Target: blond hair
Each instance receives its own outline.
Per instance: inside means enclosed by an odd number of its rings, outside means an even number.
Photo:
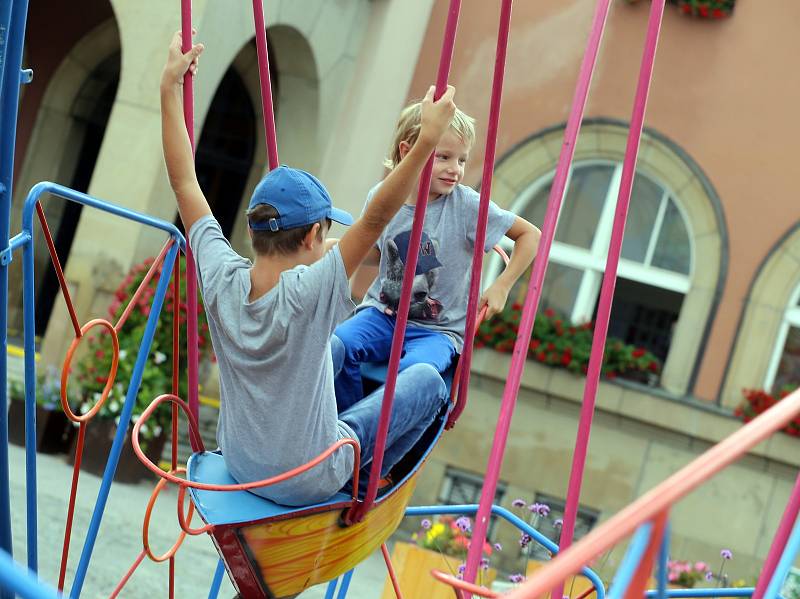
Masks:
[[[399,146],[401,142],[405,142],[413,146],[418,138],[421,129],[422,101],[414,101],[401,111],[390,148],[388,157],[384,161],[384,166],[390,170],[396,167],[401,159]],[[467,146],[472,146],[475,140],[475,119],[457,108],[451,123],[451,128]]]

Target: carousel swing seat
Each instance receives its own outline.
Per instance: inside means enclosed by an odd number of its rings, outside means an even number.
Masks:
[[[242,597],[264,599],[292,596],[314,585],[335,579],[355,567],[383,544],[396,529],[402,519],[415,487],[419,471],[444,430],[447,414],[443,412],[408,455],[392,469],[392,479],[399,481],[377,498],[361,521],[346,525],[344,515],[355,505],[350,493],[339,492],[326,501],[306,506],[284,506],[247,491],[214,491],[189,488],[190,497],[202,520],[210,527],[209,532],[231,578]],[[189,481],[217,485],[237,485],[228,471],[221,452],[206,452],[193,453],[187,464],[187,476]]]

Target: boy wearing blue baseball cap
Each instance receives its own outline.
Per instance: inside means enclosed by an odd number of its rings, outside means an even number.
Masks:
[[[255,258],[253,263],[237,254],[224,237],[199,186],[182,112],[181,83],[186,70],[194,71],[203,45],[195,45],[187,54],[182,54],[180,33],[173,38],[161,83],[163,149],[170,182],[193,250],[220,373],[220,410],[217,437],[230,473],[241,483],[273,477],[310,461],[339,439],[353,437],[360,443],[362,467],[370,464],[383,393],[381,389],[338,416],[333,381],[345,355],[340,344],[331,346],[332,330],[353,311],[348,281],[413,188],[426,161],[451,122],[455,110],[452,87],[435,103],[432,88],[424,100],[421,138],[399,167],[388,176],[363,215],[355,223],[350,215],[333,207],[327,191],[317,179],[303,171],[282,166],[267,174],[255,189],[247,212]],[[385,475],[418,440],[446,404],[446,388],[439,374],[430,366],[422,365],[399,376],[381,475]],[[282,504],[301,505],[324,501],[353,478],[353,451],[345,445],[319,465],[301,475],[254,492]],[[325,236],[332,220],[351,226],[335,247],[327,251]]]

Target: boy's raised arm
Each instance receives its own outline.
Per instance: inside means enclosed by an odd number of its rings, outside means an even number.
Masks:
[[[431,87],[422,103],[422,122],[420,134],[416,142],[400,162],[386,177],[362,216],[348,229],[338,243],[348,278],[352,275],[373,247],[381,233],[412,193],[423,168],[442,136],[450,127],[455,110],[453,100],[455,89],[449,85],[447,90],[437,102],[433,101],[434,88]]]
[[[187,235],[193,223],[203,216],[212,213],[197,180],[192,149],[184,121],[182,99],[182,85],[183,77],[187,70],[195,73],[197,66],[197,60],[203,49],[202,44],[195,44],[187,54],[181,53],[181,36],[179,32],[174,36],[169,48],[169,55],[163,71],[160,88],[162,119],[162,144],[168,174],[171,186],[175,194],[179,212]]]

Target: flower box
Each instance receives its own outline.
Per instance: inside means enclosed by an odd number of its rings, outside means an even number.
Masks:
[[[47,408],[37,403],[36,408],[37,435],[36,444],[37,452],[46,454],[67,453],[71,445],[74,429],[60,407],[54,408]],[[8,423],[8,435],[10,443],[21,446],[25,446],[25,401],[13,400],[9,402]]]
[[[452,599],[454,595],[451,587],[435,580],[430,573],[434,569],[455,574],[463,560],[457,557],[447,556],[441,553],[420,547],[416,544],[404,542],[396,542],[391,554],[392,562],[402,594],[404,599]],[[493,567],[479,573],[478,583],[488,588],[494,580],[497,574]],[[395,599],[395,594],[390,580],[387,574],[381,599]]]
[[[93,420],[87,424],[84,446],[81,462],[81,470],[102,478],[110,453],[117,427],[113,420]],[[142,465],[133,450],[130,439],[130,432],[125,439],[115,474],[114,481],[124,483],[138,483],[152,475],[148,469]],[[167,436],[163,433],[149,441],[144,449],[145,454],[155,463],[159,463]],[[75,437],[69,459],[69,464],[74,464],[75,451],[77,443],[77,434]]]
[[[681,13],[687,15],[707,19],[724,19],[732,14],[735,4],[735,0],[669,0],[673,4],[677,4]],[[625,0],[630,4],[634,4],[639,2],[639,0]]]

